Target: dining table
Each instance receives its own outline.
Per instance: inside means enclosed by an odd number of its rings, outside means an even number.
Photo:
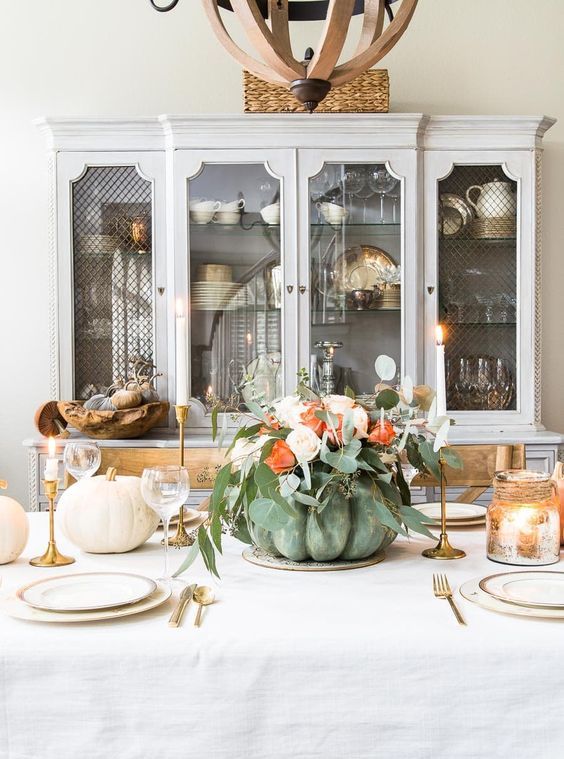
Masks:
[[[163,567],[162,531],[130,553],[105,555],[83,553],[58,533],[59,550],[77,559],[74,565],[52,569],[29,566],[29,559],[44,550],[49,532],[46,513],[30,513],[30,541],[17,561],[0,567],[0,759],[277,759],[409,759],[447,757],[474,759],[491,756],[513,759],[555,759],[564,743],[564,622],[495,613],[468,602],[456,591],[462,582],[512,568],[494,564],[486,558],[484,526],[449,531],[451,542],[467,552],[466,559],[434,562],[420,555],[432,542],[426,537],[399,537],[388,549],[383,563],[347,571],[286,571],[252,564],[242,558],[243,544],[225,535],[223,555],[218,558],[219,580],[210,576],[200,559],[174,585],[173,597],[156,609],[114,620],[73,623],[50,623],[21,620],[7,615],[7,600],[23,585],[45,578],[77,572],[118,571],[158,577]],[[195,609],[191,603],[178,629],[167,623],[184,582],[211,585],[216,601],[204,609],[200,628],[193,625]],[[434,596],[432,578],[435,572],[446,573],[467,625],[459,625],[447,602]],[[185,548],[171,550],[172,567],[180,565]]]

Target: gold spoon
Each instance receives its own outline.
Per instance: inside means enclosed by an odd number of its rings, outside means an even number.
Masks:
[[[214,602],[214,592],[209,586],[198,586],[194,592],[193,597],[194,602],[198,604],[198,610],[194,622],[194,626],[200,626],[200,622],[202,613],[203,606],[209,605]]]

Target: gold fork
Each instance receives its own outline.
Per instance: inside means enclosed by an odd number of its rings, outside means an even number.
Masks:
[[[459,624],[463,625],[467,624],[456,605],[452,596],[452,591],[448,582],[446,575],[433,575],[433,587],[434,595],[438,598],[443,598],[447,599],[456,618]]]

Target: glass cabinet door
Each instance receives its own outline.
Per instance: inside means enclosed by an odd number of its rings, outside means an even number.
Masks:
[[[90,166],[71,184],[72,263],[74,326],[74,398],[85,399],[96,393],[102,392],[116,380],[130,376],[133,361],[140,358],[150,364],[154,362],[155,347],[154,343],[153,230],[153,185],[132,165]]]
[[[454,411],[511,411],[517,409],[517,243],[516,238],[517,182],[506,175],[501,165],[455,165],[450,174],[438,182],[438,317],[446,332],[447,408]]]
[[[402,355],[402,181],[383,163],[350,163],[326,162],[319,173],[309,179],[310,320],[310,378],[314,387],[322,393],[343,393],[348,385],[357,395],[372,393],[375,385],[374,360],[380,354],[385,353],[395,358],[399,371]]]
[[[199,173],[188,181],[188,218],[190,305],[190,395],[202,402],[207,411],[218,401],[228,409],[246,410],[246,400],[256,397],[269,402],[283,393],[282,308],[283,279],[281,253],[281,182],[268,171],[264,163],[204,163]]]

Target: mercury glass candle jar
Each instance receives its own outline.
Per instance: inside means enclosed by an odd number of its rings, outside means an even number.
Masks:
[[[536,566],[558,563],[560,550],[560,518],[558,501],[553,482],[548,474],[524,470],[507,470],[495,473],[493,499],[487,510],[486,522],[487,544],[487,555],[490,560],[507,564]]]

